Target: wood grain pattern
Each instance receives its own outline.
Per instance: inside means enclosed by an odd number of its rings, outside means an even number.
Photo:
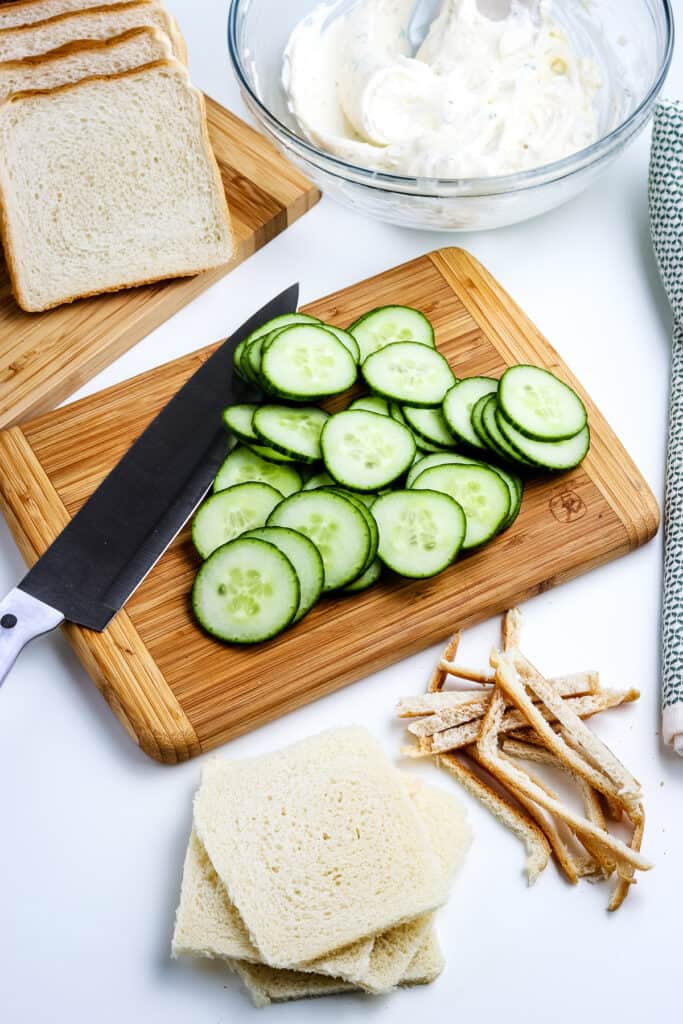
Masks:
[[[553,369],[575,385],[587,404],[594,443],[584,465],[573,472],[529,481],[520,516],[512,528],[480,552],[472,553],[435,579],[418,582],[385,581],[360,596],[323,599],[301,624],[267,644],[243,650],[223,646],[205,636],[191,618],[188,597],[197,562],[186,528],[135,593],[113,625],[130,624],[125,658],[121,656],[122,640],[111,627],[101,635],[70,626],[70,638],[119,717],[149,753],[164,761],[180,760],[218,744],[444,638],[455,626],[466,627],[637,547],[655,534],[658,524],[658,507],[646,484],[598,410],[551,347],[491,276],[463,250],[446,248],[311,304],[306,311],[343,326],[372,306],[401,301],[421,309],[434,323],[438,344],[459,375],[500,374],[511,362],[532,361]],[[215,348],[211,346],[0,435],[0,504],[27,559],[32,560],[79,507],[158,410]]]
[[[320,195],[313,185],[277,152],[268,140],[208,97],[206,101],[209,131],[229,203],[236,247],[231,263],[192,278],[179,279],[83,300],[40,314],[24,313],[14,302],[6,269],[0,258],[0,429],[52,408],[288,226],[314,205]]]

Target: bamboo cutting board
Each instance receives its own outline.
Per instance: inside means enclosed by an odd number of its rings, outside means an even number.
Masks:
[[[484,268],[463,250],[445,248],[311,304],[305,310],[342,327],[373,306],[400,302],[418,307],[434,322],[438,344],[459,376],[500,374],[509,363],[532,362],[550,368],[577,389],[588,406],[593,448],[582,466],[571,473],[532,480],[526,488],[521,514],[510,530],[431,581],[385,581],[360,595],[323,599],[302,622],[271,642],[247,650],[224,646],[203,634],[190,615],[189,593],[198,562],[186,528],[102,635],[71,625],[64,626],[75,649],[120,720],[147,754],[168,763],[183,760],[445,638],[456,626],[465,627],[639,546],[656,534],[659,512],[653,495],[609,426],[554,350]],[[165,402],[213,350],[213,345],[0,435],[0,504],[27,562],[34,562]]]
[[[231,263],[197,276],[169,281],[83,300],[40,314],[23,313],[13,298],[6,268],[0,255],[0,429],[55,407],[91,378],[311,208],[320,197],[315,187],[279,154],[264,137],[207,96],[206,101],[209,132],[228,199],[236,247]]]

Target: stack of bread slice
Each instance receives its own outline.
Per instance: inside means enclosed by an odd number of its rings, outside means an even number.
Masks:
[[[460,804],[447,792],[395,769],[366,729],[352,727],[325,732],[273,754],[236,763],[215,758],[206,765],[195,799],[193,825],[186,856],[172,947],[174,956],[184,955],[223,958],[244,982],[255,1004],[357,990],[380,995],[400,986],[431,983],[443,969],[443,959],[433,927],[434,910],[446,901],[450,886],[470,844],[470,833]]]
[[[209,141],[203,95],[191,84],[185,64],[187,51],[175,21],[158,0],[113,3],[100,0],[25,0],[0,7],[0,229],[14,294],[25,311],[40,311],[82,297],[173,277],[187,276],[227,263],[234,253],[223,182]]]

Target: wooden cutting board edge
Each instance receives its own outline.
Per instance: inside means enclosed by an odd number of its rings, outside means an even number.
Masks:
[[[78,656],[128,733],[146,754],[165,764],[182,762],[204,750],[193,725],[140,638],[124,609],[100,635],[68,624],[63,627]],[[20,427],[14,427],[0,434],[0,461],[4,471],[0,486],[0,508],[27,563],[31,566],[68,521],[68,513]],[[483,323],[512,361],[529,360],[529,338],[539,338],[538,358],[547,363],[547,342],[480,263],[462,249],[450,248],[429,253],[428,257],[472,314]],[[589,455],[584,465],[589,476],[597,483],[624,528],[624,544],[542,582],[516,589],[515,601],[522,601],[633,550],[655,536],[659,523],[659,510],[654,496],[600,412],[591,414],[592,429],[608,440],[609,463],[627,475],[641,500],[639,509],[613,489],[606,475]],[[338,675],[312,690],[295,694],[270,713],[260,713],[246,726],[220,732],[221,743],[382,668],[396,661],[389,649],[365,663],[362,671]],[[464,618],[458,625],[467,628],[504,610],[499,599],[492,598],[491,604]],[[435,641],[428,631],[402,654],[407,657]],[[497,314],[484,313],[484,305],[495,297]],[[580,383],[569,373],[569,381],[582,394]]]

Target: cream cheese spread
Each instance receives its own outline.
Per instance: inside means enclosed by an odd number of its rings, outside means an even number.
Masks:
[[[442,0],[426,32],[417,25],[421,5],[412,0],[340,0],[319,5],[293,29],[284,57],[283,82],[289,108],[307,138],[318,147],[352,164],[406,176],[451,178],[496,176],[522,171],[556,161],[598,140],[599,114],[596,99],[602,83],[594,60],[580,56],[554,17],[551,0]],[[415,49],[413,35],[423,39]]]

